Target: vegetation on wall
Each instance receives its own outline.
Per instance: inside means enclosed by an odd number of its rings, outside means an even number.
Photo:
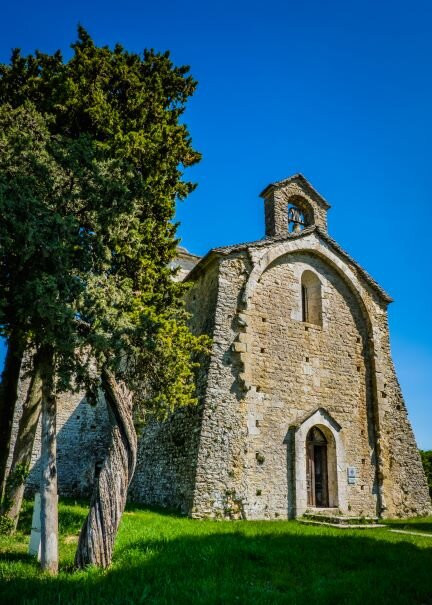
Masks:
[[[432,499],[432,450],[420,450],[420,453],[423,466],[428,482],[429,492]]]

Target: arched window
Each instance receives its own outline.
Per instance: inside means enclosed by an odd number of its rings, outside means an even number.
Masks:
[[[302,273],[301,284],[302,321],[322,326],[322,308],[321,283],[318,277],[311,271],[307,270]]]

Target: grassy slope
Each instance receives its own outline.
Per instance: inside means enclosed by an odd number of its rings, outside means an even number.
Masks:
[[[228,522],[196,521],[132,507],[125,515],[119,535],[112,567],[107,573],[92,569],[82,572],[72,572],[72,566],[77,534],[86,512],[84,507],[62,502],[60,515],[61,537],[61,571],[57,579],[41,576],[34,560],[27,555],[28,535],[20,531],[15,538],[0,537],[0,603],[52,604],[124,604],[128,603],[183,604],[250,603],[254,605],[283,603],[334,604],[345,603],[352,605],[359,603],[423,604],[432,603],[432,539],[391,533],[387,530],[340,530],[305,526],[295,522]],[[30,527],[31,506],[27,504],[21,527]],[[423,531],[432,531],[432,518],[417,521]]]

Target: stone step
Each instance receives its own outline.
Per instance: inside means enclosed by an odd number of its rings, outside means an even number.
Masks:
[[[321,508],[319,507],[315,507],[306,510],[305,514],[317,515],[324,516],[341,516],[341,511],[336,507],[332,508],[332,507]]]
[[[302,520],[317,523],[324,523],[333,525],[356,526],[376,526],[378,523],[378,517],[373,517],[351,516],[341,515],[339,509],[322,509],[312,512],[308,511],[303,515]]]
[[[306,519],[304,517],[297,520],[301,523],[309,525],[331,527],[339,529],[360,529],[365,530],[389,527],[383,524],[374,523],[370,524],[338,523],[329,522],[320,520],[321,521],[317,521]]]

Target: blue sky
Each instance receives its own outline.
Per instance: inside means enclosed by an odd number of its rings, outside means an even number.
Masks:
[[[201,255],[211,247],[262,238],[264,229],[262,201],[257,197],[264,185],[301,171],[332,205],[329,215],[329,232],[395,298],[389,310],[393,355],[419,445],[432,450],[432,323],[429,316],[432,296],[429,224],[432,218],[430,187],[432,124],[432,5],[426,1],[353,1],[216,2],[124,2],[100,1],[66,3],[24,0],[17,5],[9,2],[3,6],[0,28],[0,62],[8,61],[11,47],[20,46],[26,53],[38,48],[49,53],[60,47],[67,58],[79,21],[90,31],[97,43],[111,45],[118,41],[130,50],[139,51],[146,47],[171,50],[174,62],[189,65],[200,86],[185,115],[196,147],[203,153],[203,162],[189,170],[189,177],[199,183],[197,190],[178,208],[182,245]]]

